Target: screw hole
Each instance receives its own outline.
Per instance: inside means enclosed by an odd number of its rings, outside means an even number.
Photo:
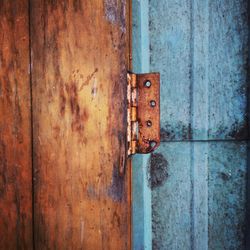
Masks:
[[[151,87],[151,83],[148,79],[144,84],[145,87],[150,88]]]
[[[150,141],[149,144],[151,149],[155,148],[157,144],[155,141]]]
[[[150,104],[151,107],[155,107],[156,105],[156,103],[153,99],[152,101],[151,99]]]
[[[149,119],[146,123],[148,127],[151,127],[152,125],[152,123]]]

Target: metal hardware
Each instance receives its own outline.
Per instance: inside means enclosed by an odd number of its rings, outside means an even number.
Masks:
[[[158,73],[141,74],[127,73],[127,80],[128,84],[127,89],[127,118],[128,124],[127,129],[128,155],[132,155],[136,153],[149,153],[155,150],[159,146],[160,142],[160,74]]]

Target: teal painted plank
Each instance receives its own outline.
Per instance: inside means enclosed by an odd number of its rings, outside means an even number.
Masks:
[[[162,140],[181,140],[228,139],[233,140],[248,138],[247,105],[247,76],[249,47],[248,42],[248,21],[247,0],[231,0],[205,1],[195,0],[190,1],[184,0],[163,0],[155,1],[151,0],[149,4],[150,12],[150,71],[160,71],[162,81],[161,89],[163,100],[161,104],[162,109],[161,120]]]
[[[133,160],[133,183],[132,187],[133,191],[133,240],[133,250],[152,250],[152,220],[151,197],[151,190],[148,184],[148,174],[146,166],[148,161],[149,155],[146,156],[136,155]]]
[[[133,71],[137,73],[142,73],[149,72],[150,57],[149,50],[149,13],[148,0],[133,0],[132,7],[132,57]]]
[[[190,44],[191,36],[190,15],[191,5],[190,0],[172,0],[168,1],[162,0],[157,1],[151,0],[149,3],[150,41],[150,71],[159,71],[161,74],[161,120],[162,140],[170,139],[173,140],[185,139],[189,139],[191,131],[190,116],[190,109],[191,105],[190,100],[191,92],[191,85],[190,81],[191,73],[191,57]]]
[[[247,167],[247,145],[245,142],[241,143],[227,143],[224,142],[220,143],[214,143],[210,144],[209,165],[209,173],[208,177],[209,183],[209,198],[208,202],[209,206],[208,208],[209,222],[209,249],[245,249],[245,237],[246,221],[245,217],[246,213],[246,189]]]
[[[245,213],[246,215],[246,205],[247,146],[247,142],[173,142],[171,143],[162,143],[161,147],[153,154],[149,160],[148,169],[153,175],[148,179],[152,187],[152,207],[153,229],[153,249],[171,249],[244,249],[244,230],[246,226]]]
[[[209,59],[209,107],[209,128],[208,132],[210,138],[222,138],[245,139],[248,137],[247,111],[247,95],[248,85],[247,77],[249,44],[248,43],[248,0],[219,0],[219,1],[209,1],[209,49],[208,53]]]
[[[144,221],[149,219],[151,211],[150,204],[150,186],[152,190],[152,209],[153,249],[247,249],[244,244],[246,237],[246,194],[248,161],[247,144],[245,140],[249,139],[248,112],[248,82],[247,75],[249,52],[248,33],[249,27],[248,23],[247,0],[220,0],[216,1],[206,0],[202,1],[196,0],[150,0],[148,5],[143,1],[134,0],[134,6],[140,9],[143,5],[145,13],[149,13],[149,20],[142,21],[142,17],[134,10],[134,52],[135,71],[139,72],[148,71],[161,71],[161,125],[162,144],[157,152],[148,159],[144,157],[139,157],[133,162],[136,175],[133,181],[137,191],[134,209],[135,228],[134,237],[136,241],[133,249],[143,249],[146,239],[150,229],[146,230],[150,223]],[[193,140],[197,142],[182,142]]]
[[[191,249],[191,242],[192,232],[191,227],[192,219],[190,211],[191,209],[192,190],[190,171],[191,170],[190,161],[187,157],[190,153],[190,143],[172,143],[170,144],[162,143],[159,149],[156,153],[152,154],[148,165],[151,175],[150,184],[152,188],[152,217],[153,249],[157,250],[170,249]]]
[[[133,178],[132,182],[133,210],[133,249],[138,250],[152,250],[152,236],[151,197],[151,190],[148,185],[147,178],[147,168],[145,167],[147,160],[149,156],[145,155],[137,155],[133,157],[132,167],[133,166],[132,174]],[[133,71],[137,73],[143,73],[149,71],[149,34],[148,7],[148,0],[133,0],[132,11],[133,26],[132,33]]]

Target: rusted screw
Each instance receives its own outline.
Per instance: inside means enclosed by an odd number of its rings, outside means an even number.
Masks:
[[[145,87],[150,88],[151,87],[151,83],[148,79],[144,84]]]
[[[156,105],[156,103],[153,99],[152,101],[151,99],[150,104],[151,107],[155,107]]]
[[[149,119],[146,123],[148,127],[151,127],[152,125],[152,123]]]
[[[152,149],[156,147],[157,143],[154,141],[150,141],[149,143],[150,145],[151,150]]]

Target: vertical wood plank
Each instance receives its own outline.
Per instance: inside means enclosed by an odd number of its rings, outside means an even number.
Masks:
[[[32,178],[31,147],[30,102],[29,58],[29,50],[28,1],[24,0],[17,1],[0,1],[0,249],[32,249]]]
[[[120,175],[119,171],[126,163],[125,155],[126,149],[126,92],[127,34],[126,0],[112,1],[89,1],[77,0],[53,1],[31,0],[32,68],[34,139],[34,198],[35,248],[40,249],[126,249],[130,248],[130,201],[129,174]]]

